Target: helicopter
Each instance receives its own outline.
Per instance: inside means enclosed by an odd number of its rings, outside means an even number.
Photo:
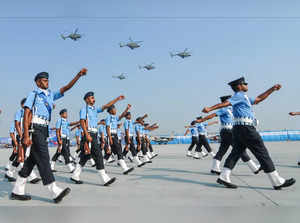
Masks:
[[[171,57],[178,56],[184,59],[184,58],[189,57],[191,56],[191,52],[189,52],[187,48],[182,52],[176,53],[170,53],[170,55]]]
[[[121,80],[123,80],[127,78],[123,73],[119,75],[115,75],[111,77]]]
[[[153,63],[143,66],[139,66],[139,69],[143,69],[150,70],[155,69],[155,66],[152,65],[155,63]]]
[[[130,48],[132,50],[136,49],[134,48],[138,48],[142,45],[139,44],[143,42],[144,41],[133,41],[130,36],[129,41],[130,42],[124,43],[119,43],[120,47],[124,47],[126,46]]]
[[[77,30],[73,31],[75,32],[70,34],[67,36],[63,36],[65,35],[61,34],[62,39],[64,39],[64,40],[68,38],[72,39],[73,41],[77,41],[78,38],[79,40],[82,36],[83,35],[76,33],[78,32],[78,28],[75,29]]]

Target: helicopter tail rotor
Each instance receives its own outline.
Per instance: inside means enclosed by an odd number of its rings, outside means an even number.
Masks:
[[[138,65],[139,69],[143,69],[143,67],[139,65],[139,67]]]
[[[124,47],[126,45],[120,42],[119,45],[120,47]]]
[[[177,54],[173,54],[171,51],[170,54],[171,58],[172,58]]]

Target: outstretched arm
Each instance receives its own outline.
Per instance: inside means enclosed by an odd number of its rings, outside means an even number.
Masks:
[[[207,123],[207,126],[214,125],[214,124],[218,124],[218,121],[215,121]]]
[[[106,110],[108,108],[113,105],[117,102],[121,100],[125,99],[125,96],[122,95],[118,97],[111,101],[105,105],[102,106],[102,111]]]
[[[300,112],[290,112],[289,115],[293,116],[300,115]]]
[[[225,101],[225,102],[217,104],[213,106],[209,107],[205,107],[202,111],[204,113],[208,113],[214,110],[219,109],[225,107],[231,106],[231,103],[229,101]]]
[[[280,84],[277,84],[275,85],[263,93],[257,97],[256,98],[254,102],[254,104],[257,104],[264,100],[275,91],[276,91],[280,90],[281,86]]]
[[[72,126],[75,126],[75,129],[80,123],[80,121],[75,121],[77,122],[72,122],[68,125]]]
[[[184,134],[185,137],[189,132],[190,130],[188,128]]]
[[[74,85],[80,78],[82,76],[86,75],[87,71],[87,69],[85,68],[83,68],[68,84],[60,89],[60,93],[63,94],[74,86]]]
[[[119,121],[120,120],[125,117],[127,113],[131,107],[131,106],[129,103],[126,108],[123,112],[119,117]]]
[[[196,120],[197,124],[198,123],[204,122],[211,119],[218,116],[217,115],[216,113],[213,113],[201,119]]]

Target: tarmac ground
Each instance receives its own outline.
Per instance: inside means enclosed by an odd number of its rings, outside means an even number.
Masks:
[[[25,202],[13,201],[8,198],[14,184],[4,179],[5,170],[4,169],[11,151],[6,149],[0,150],[0,215],[3,222],[15,222],[20,218],[25,222],[34,222],[31,217],[39,216],[43,219],[45,214],[50,222],[81,222],[85,220],[107,220],[131,222],[180,222],[188,220],[217,220],[221,222],[236,222],[240,221],[247,222],[299,222],[300,213],[300,167],[296,164],[300,158],[300,142],[268,142],[266,145],[280,175],[285,178],[293,177],[298,181],[292,187],[276,191],[272,187],[268,177],[262,172],[257,175],[252,174],[247,166],[240,160],[235,168],[231,180],[238,185],[238,189],[227,189],[216,183],[217,176],[210,174],[212,160],[210,156],[199,160],[186,157],[185,153],[188,145],[170,145],[154,146],[155,151],[160,155],[153,159],[153,163],[136,169],[128,175],[123,175],[121,168],[114,163],[106,166],[107,173],[112,177],[116,177],[117,181],[109,187],[101,186],[96,169],[89,166],[85,167],[81,175],[84,184],[76,185],[71,182],[67,167],[57,162],[55,176],[57,183],[60,187],[70,187],[72,191],[59,205],[53,203],[47,190],[41,183],[37,185],[26,184],[26,192],[32,196],[32,200]],[[219,144],[212,144],[214,151],[218,149]],[[50,156],[54,153],[57,148],[50,148]],[[16,210],[21,214],[16,216]],[[71,148],[72,154],[75,148]],[[13,221],[11,216],[15,216]]]

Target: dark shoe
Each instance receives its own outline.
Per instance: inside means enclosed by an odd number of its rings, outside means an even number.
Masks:
[[[6,174],[5,173],[5,178],[10,182],[15,182],[17,180],[15,178],[11,177]]]
[[[40,182],[42,180],[40,178],[36,178],[32,180],[28,183],[35,184],[36,184]]]
[[[128,155],[128,159],[132,164],[133,161],[131,157],[129,156]]]
[[[132,167],[128,169],[128,170],[122,173],[125,175],[126,175],[134,170],[134,167]]]
[[[137,166],[140,167],[141,167],[145,165],[147,163],[145,162],[144,162],[139,165]]]
[[[299,167],[300,166],[300,162],[298,162]]]
[[[27,195],[19,195],[12,193],[11,192],[10,199],[13,200],[26,201],[31,200],[31,196]]]
[[[108,186],[116,181],[116,178],[114,177],[112,178],[108,181],[108,182],[104,184],[104,186]]]
[[[158,154],[156,154],[152,156],[151,159],[152,159],[158,156]]]
[[[214,170],[209,171],[213,174],[220,175],[222,173]]]
[[[74,182],[76,184],[83,184],[83,181],[79,180],[76,180],[72,178],[69,179]]]
[[[236,189],[237,187],[238,186],[231,183],[225,181],[219,178],[217,180],[217,183],[224,185],[226,188]]]
[[[201,157],[204,158],[208,156],[209,154],[207,152],[206,154]]]
[[[62,201],[64,197],[68,195],[71,191],[71,189],[69,188],[67,188],[61,192],[58,196],[59,197],[57,197],[54,199],[53,199],[55,203],[58,203]]]
[[[286,187],[292,186],[296,181],[294,178],[292,178],[285,180],[285,181],[282,185],[278,186],[274,186],[274,189],[277,190],[281,190],[281,188]]]
[[[260,167],[257,171],[254,172],[255,176],[256,175],[262,170],[263,170],[261,166]]]
[[[5,167],[5,171],[8,171],[9,169]],[[299,163],[298,164],[299,166]]]
[[[52,171],[52,173],[57,172],[58,171],[54,169],[50,171]]]

